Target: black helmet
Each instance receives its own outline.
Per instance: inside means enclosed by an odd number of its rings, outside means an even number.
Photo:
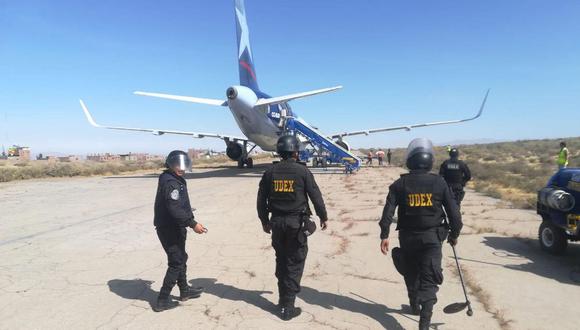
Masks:
[[[422,169],[427,170],[431,170],[433,165],[434,159],[433,147],[432,143],[429,139],[423,138],[418,138],[411,141],[407,149],[406,162],[406,166],[411,170],[417,170]]]
[[[190,168],[191,164],[191,161],[188,155],[188,154],[183,151],[179,150],[175,150],[171,152],[170,152],[167,157],[165,162],[165,166],[170,169],[174,169],[177,165],[180,170],[184,171]]]
[[[452,148],[449,152],[449,156],[452,158],[458,158],[459,156],[459,152],[457,148]]]
[[[299,143],[297,139],[294,135],[284,135],[279,138],[277,142],[277,146],[276,150],[279,155],[291,153],[300,151],[299,150]]]

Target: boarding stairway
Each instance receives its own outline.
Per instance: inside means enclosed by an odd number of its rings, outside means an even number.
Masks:
[[[299,118],[287,117],[285,123],[286,131],[289,133],[301,135],[307,139],[313,146],[323,149],[329,152],[329,156],[328,159],[334,163],[344,164],[346,173],[351,173],[355,170],[359,169],[362,163],[361,159],[359,158],[336,143],[329,138],[325,136],[316,129]]]

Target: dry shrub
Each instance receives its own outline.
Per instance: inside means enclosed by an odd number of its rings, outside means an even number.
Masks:
[[[161,161],[148,161],[144,162],[132,161],[124,161],[104,163],[86,161],[84,162],[62,163],[51,163],[29,162],[26,166],[14,167],[8,167],[0,169],[0,182],[8,182],[10,181],[54,177],[69,177],[82,176],[103,175],[118,174],[126,172],[132,172],[140,170],[156,170],[162,167]]]
[[[570,153],[570,167],[580,167],[580,136],[575,138],[530,140],[485,144],[463,145],[456,146],[460,152],[460,157],[467,162],[471,170],[473,178],[473,186],[475,190],[495,198],[500,198],[511,202],[513,206],[521,208],[535,208],[535,193],[545,185],[550,177],[557,171],[556,157],[559,151],[559,142],[565,139]],[[445,147],[435,147],[436,161],[433,171],[438,173],[441,162],[449,158]],[[404,166],[405,148],[392,149],[394,165]],[[380,200],[378,205],[382,205]]]

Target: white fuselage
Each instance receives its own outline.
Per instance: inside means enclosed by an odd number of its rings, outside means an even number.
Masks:
[[[252,89],[242,86],[233,86],[228,89],[228,105],[237,124],[244,135],[252,142],[265,151],[275,151],[278,138],[283,130],[273,121],[269,115],[271,110],[268,106],[254,107],[258,99],[258,97]]]

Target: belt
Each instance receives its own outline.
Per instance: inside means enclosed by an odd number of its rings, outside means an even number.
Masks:
[[[286,212],[288,213],[282,212],[272,212],[272,216],[275,217],[291,217],[293,216],[300,217],[304,214],[301,212]]]

